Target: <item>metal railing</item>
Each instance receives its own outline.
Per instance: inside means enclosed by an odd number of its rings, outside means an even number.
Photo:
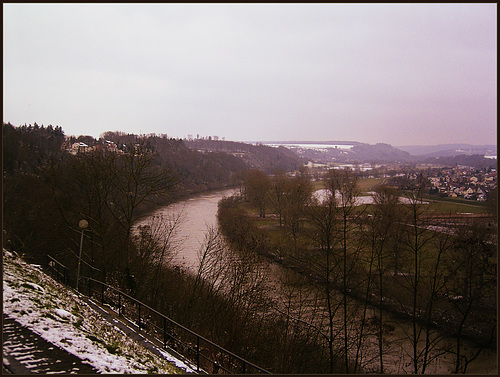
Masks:
[[[270,374],[270,372],[253,364],[178,323],[154,309],[123,292],[105,283],[89,277],[80,277],[81,281],[79,291],[86,296],[100,300],[101,304],[107,304],[121,316],[135,323],[140,331],[144,331],[159,341],[165,349],[172,349],[193,363],[197,372],[213,374],[232,374],[261,373]],[[49,275],[66,285],[68,284],[68,268],[48,255],[48,267]]]
[[[49,275],[56,280],[64,284],[64,285],[68,285],[69,281],[68,268],[61,263],[59,262],[49,255],[47,255],[48,263],[47,261]]]
[[[105,283],[89,277],[82,277],[83,281],[80,287],[80,292],[91,298],[99,299],[103,305],[107,304],[111,307],[120,315],[135,323],[140,331],[144,331],[162,343],[164,349],[170,348],[182,355],[195,364],[197,372],[204,372],[212,374],[222,373],[228,374],[263,373],[269,374],[270,372],[251,363],[176,322],[163,314],[125,293]]]

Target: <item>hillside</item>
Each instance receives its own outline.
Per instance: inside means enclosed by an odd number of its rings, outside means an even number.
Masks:
[[[278,170],[289,171],[298,169],[304,162],[297,154],[284,147],[275,148],[261,144],[254,145],[240,142],[200,139],[184,140],[185,145],[189,148],[196,151],[206,153],[224,153],[231,157],[236,157],[242,160],[248,168],[255,168],[260,169],[269,173],[273,173]]]
[[[351,154],[351,158],[360,162],[401,162],[410,161],[411,157],[409,153],[398,149],[388,144],[382,143],[378,143],[374,145],[366,144],[362,144],[353,146],[349,151]]]
[[[153,353],[132,341],[122,332],[117,328],[113,326],[90,308],[76,295],[43,273],[39,267],[25,263],[14,254],[4,249],[3,254],[3,268],[4,272],[3,285],[3,313],[56,346],[78,357],[83,363],[91,365],[101,373],[118,373],[122,374],[139,373],[177,374],[184,372],[173,364],[174,360],[170,362],[157,356]]]

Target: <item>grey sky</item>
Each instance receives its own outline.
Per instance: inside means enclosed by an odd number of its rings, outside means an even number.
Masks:
[[[395,145],[455,143],[496,144],[497,126],[497,4],[169,4],[3,4],[3,93],[4,121],[17,125],[34,122],[61,126],[67,135],[85,134],[97,137],[105,131],[116,130],[133,133],[165,133],[173,137],[218,135],[232,141],[287,140],[384,142]]]

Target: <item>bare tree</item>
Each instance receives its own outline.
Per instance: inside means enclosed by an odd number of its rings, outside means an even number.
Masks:
[[[439,302],[439,298],[445,294],[446,282],[448,279],[447,274],[443,274],[443,268],[444,262],[451,247],[451,238],[448,232],[444,232],[436,234],[431,243],[431,256],[430,254],[424,270],[428,272],[422,272],[422,281],[424,296],[422,305],[423,317],[423,330],[425,334],[424,345],[421,353],[422,357],[421,368],[422,374],[425,373],[431,362],[445,354],[446,350],[441,346],[445,338],[440,331],[437,330],[434,325],[442,321],[445,313],[441,310],[436,309]]]
[[[75,156],[68,156],[67,160],[54,168],[49,175],[49,179],[57,207],[68,228],[77,233],[76,224],[83,218],[89,222],[89,231],[85,232],[90,241],[90,255],[84,255],[86,262],[102,270],[104,274],[112,271],[118,274],[130,275],[131,264],[134,257],[131,245],[131,231],[133,224],[139,219],[139,210],[143,204],[155,201],[163,196],[169,195],[175,188],[177,181],[169,170],[162,168],[153,153],[139,147],[131,149],[130,153],[122,154],[103,151],[96,151]],[[79,247],[71,237],[74,244],[67,244],[68,252]]]
[[[386,187],[377,187],[373,196],[375,204],[373,214],[368,216],[368,226],[370,230],[368,233],[368,241],[372,251],[371,255],[370,262],[374,260],[377,277],[378,315],[377,321],[378,327],[377,333],[379,364],[379,372],[384,374],[384,312],[383,308],[384,298],[386,294],[385,287],[385,275],[388,269],[388,260],[393,252],[395,256],[395,265],[397,266],[398,252],[395,249],[398,243],[396,242],[390,243],[396,237],[399,220],[398,217],[398,209],[399,195],[397,190]],[[395,267],[396,272],[398,267]]]
[[[476,220],[456,227],[451,259],[446,267],[454,278],[447,281],[447,294],[449,301],[453,306],[457,321],[456,326],[456,342],[454,351],[455,359],[455,373],[466,373],[470,363],[478,357],[488,343],[495,337],[496,329],[496,313],[497,293],[495,287],[497,287],[496,268],[494,261],[496,246],[496,240],[494,230],[488,227],[488,222]],[[474,322],[480,327],[486,338],[481,340],[482,344],[475,353],[467,354],[463,349],[464,336],[468,327]]]
[[[254,170],[250,170],[246,173],[245,180],[246,191],[249,201],[256,206],[259,210],[259,216],[265,219],[266,212],[266,208],[268,204],[268,198],[270,186],[270,182],[267,174],[260,170],[252,169]]]
[[[312,188],[309,176],[305,170],[301,169],[298,175],[288,180],[285,185],[284,206],[284,222],[294,241],[295,252],[299,251],[297,243],[301,226],[301,221],[305,215],[312,196]]]
[[[140,291],[140,295],[145,295],[148,301],[156,306],[157,301],[160,296],[160,292],[163,288],[161,279],[167,267],[171,267],[173,260],[177,254],[180,246],[184,240],[178,237],[178,229],[183,220],[183,214],[180,210],[179,212],[169,212],[149,217],[146,222],[138,226],[133,234],[133,238],[135,246],[135,251],[131,263],[132,269],[137,276],[138,281],[143,282]]]
[[[106,202],[109,210],[119,226],[123,228],[129,237],[132,225],[138,218],[138,209],[141,204],[149,201],[153,201],[159,197],[169,194],[176,187],[177,182],[172,173],[166,168],[160,166],[156,159],[156,156],[141,145],[136,146],[130,146],[129,153],[122,155],[114,155],[112,162],[108,167],[108,171],[111,178],[112,194],[111,200]]]
[[[217,229],[213,227],[209,227],[206,232],[204,241],[200,247],[198,254],[199,260],[199,265],[197,273],[192,285],[188,308],[188,313],[192,312],[195,301],[199,299],[201,291],[206,291],[212,297],[218,294],[222,288],[222,282],[227,269],[225,252],[227,254],[223,239]]]
[[[349,318],[348,308],[349,276],[354,266],[353,259],[349,262],[348,250],[349,236],[355,228],[358,221],[361,217],[362,211],[356,211],[356,201],[360,191],[357,187],[357,178],[355,174],[348,170],[339,171],[331,170],[326,177],[326,182],[327,190],[333,195],[338,195],[338,208],[340,220],[340,235],[342,251],[342,282],[343,304],[344,346],[346,351],[345,358],[345,371],[349,374],[349,359],[347,351],[349,348],[349,336],[348,332]]]
[[[428,230],[429,222],[425,215],[427,209],[423,199],[423,194],[425,193],[427,182],[423,176],[418,176],[408,182],[407,188],[404,192],[404,197],[407,203],[404,207],[405,212],[403,221],[406,224],[404,233],[403,244],[409,256],[408,261],[409,273],[405,274],[406,282],[405,287],[409,292],[411,299],[409,303],[412,325],[412,330],[409,339],[412,345],[412,355],[411,355],[413,370],[415,374],[425,370],[426,364],[421,364],[422,357],[421,348],[422,337],[425,334],[419,324],[422,309],[425,304],[422,300],[424,288],[423,283],[426,270],[426,261],[429,257],[429,249],[431,241],[436,237],[436,232]]]
[[[318,259],[317,265],[308,261],[319,273],[320,280],[323,285],[329,333],[330,367],[333,368],[335,353],[335,341],[342,331],[342,343],[345,372],[355,371],[358,366],[357,359],[352,370],[349,359],[349,351],[355,346],[356,357],[360,357],[361,343],[356,341],[362,338],[363,322],[358,332],[359,338],[354,333],[355,321],[351,320],[355,314],[355,308],[348,305],[352,275],[356,265],[359,252],[360,243],[355,240],[353,233],[357,228],[363,210],[356,207],[356,199],[358,194],[356,177],[351,171],[336,171],[332,170],[325,176],[325,183],[326,189],[324,199],[320,202],[313,203],[308,211],[309,224],[312,229],[311,236],[321,251],[322,257]],[[342,325],[340,326],[336,323],[335,318],[340,309],[342,313]],[[340,301],[335,300],[337,289],[341,294]]]
[[[284,172],[280,171],[275,174],[271,184],[270,197],[270,202],[272,207],[274,211],[278,216],[279,222],[280,227],[283,226],[284,215],[285,205],[286,185],[288,180]]]
[[[309,263],[323,279],[324,296],[326,300],[327,326],[328,332],[326,338],[328,344],[329,356],[329,372],[333,374],[336,353],[335,348],[336,330],[335,317],[340,307],[340,302],[335,302],[335,298],[334,289],[340,285],[340,281],[337,280],[339,276],[337,273],[340,263],[340,259],[334,254],[336,246],[340,244],[341,240],[338,233],[339,215],[338,203],[335,194],[335,190],[328,190],[323,201],[319,204],[317,201],[310,206],[308,212],[308,218],[313,229],[311,234],[312,238],[318,245],[324,258],[324,265],[321,257],[317,264],[311,263],[310,258],[304,259],[303,263]],[[347,354],[347,347],[345,350]]]
[[[245,181],[246,171],[242,170],[240,170],[233,175],[233,180],[239,190],[240,198],[241,200],[245,201],[247,200],[246,193]]]

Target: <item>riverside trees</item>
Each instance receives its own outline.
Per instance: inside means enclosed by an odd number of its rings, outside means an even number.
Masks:
[[[328,366],[327,371],[337,370],[342,356],[343,371],[356,372],[363,370],[387,372],[390,352],[395,352],[395,343],[389,339],[395,324],[389,322],[385,310],[394,311],[409,319],[410,327],[401,326],[405,334],[399,354],[403,353],[411,370],[402,367],[406,372],[426,373],[446,354],[456,354],[456,371],[463,372],[476,354],[462,355],[463,324],[468,323],[468,334],[472,335],[478,319],[468,311],[469,307],[477,315],[485,312],[485,302],[496,302],[489,287],[495,287],[495,253],[481,245],[496,245],[496,240],[480,231],[465,231],[466,227],[461,230],[461,237],[451,233],[450,226],[439,226],[431,206],[423,199],[426,192],[425,178],[421,176],[408,177],[405,187],[399,190],[387,187],[376,188],[373,205],[356,205],[357,190],[356,179],[352,172],[333,172],[325,176],[326,193],[322,202],[309,201],[299,216],[301,226],[295,240],[292,233],[288,233],[296,247],[285,249],[282,230],[287,227],[285,217],[278,211],[284,211],[285,186],[292,178],[283,174],[271,178],[271,202],[269,218],[275,217],[275,225],[268,220],[261,228],[256,218],[250,221],[255,239],[260,238],[264,242],[255,250],[272,254],[274,249],[280,249],[281,264],[299,271],[321,290],[314,300],[316,319],[308,321],[311,329],[316,327],[326,343]],[[482,344],[494,344],[494,340],[485,336],[494,330],[495,314],[491,313],[482,329],[475,332],[475,339],[486,338]],[[293,305],[287,305],[282,311],[292,321],[304,323],[302,319],[288,310]],[[476,290],[474,305],[463,292],[472,287]],[[461,339],[452,351],[449,337],[457,333]],[[377,353],[368,350],[370,339],[375,339]],[[466,235],[477,234],[477,238],[460,241]],[[455,266],[456,273],[450,272],[450,263]],[[294,310],[301,312],[297,307],[298,303],[294,302]],[[221,215],[221,226],[227,223]],[[241,208],[239,218],[246,215]],[[481,276],[480,271],[486,272],[487,278]],[[376,305],[376,312],[367,305]],[[481,254],[476,250],[489,250]],[[475,272],[466,272],[472,267]]]

